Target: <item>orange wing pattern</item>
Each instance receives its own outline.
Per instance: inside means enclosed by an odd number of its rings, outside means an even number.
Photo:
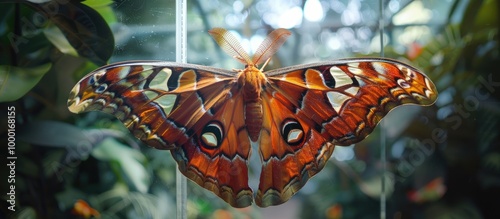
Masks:
[[[203,66],[165,62],[139,61],[112,64],[93,71],[78,82],[71,92],[68,104],[71,111],[76,113],[98,110],[113,114],[124,123],[135,136],[152,147],[170,150],[182,173],[187,177],[215,194],[234,207],[245,207],[251,205],[254,198],[257,205],[264,207],[280,204],[290,199],[306,182],[323,168],[333,152],[335,145],[349,145],[363,140],[389,111],[400,105],[409,104],[430,105],[437,99],[437,91],[430,79],[415,68],[394,60],[377,58],[350,59],[283,68],[263,73],[255,67],[270,57],[290,34],[284,29],[274,30],[259,48],[252,60],[224,29],[215,29],[210,32],[216,40],[228,53],[236,56],[238,60],[247,64],[246,68],[235,72]],[[252,142],[258,144],[262,165],[259,188],[255,195],[248,185],[248,163]]]
[[[68,104],[71,111],[77,113],[97,110],[111,113],[123,122],[134,135],[148,145],[160,149],[170,150],[178,163],[180,171],[199,185],[213,192],[233,206],[249,206],[253,200],[252,193],[248,185],[247,162],[250,152],[250,145],[241,113],[243,105],[231,72],[202,66],[150,61],[151,62],[132,62],[118,63],[98,69],[84,77],[72,90]]]
[[[301,188],[305,185],[308,179],[313,176],[322,169],[332,153],[335,145],[349,145],[363,140],[375,127],[382,118],[391,110],[397,106],[410,103],[424,105],[432,104],[437,98],[436,88],[428,78],[417,70],[407,65],[390,59],[370,58],[321,63],[276,70],[268,73],[269,82],[266,87],[263,96],[265,105],[263,129],[261,133],[260,148],[263,164],[259,189],[256,198],[257,205],[266,206],[279,204],[286,201]]]

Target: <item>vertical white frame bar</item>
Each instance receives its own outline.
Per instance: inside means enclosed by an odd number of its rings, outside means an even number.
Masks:
[[[187,11],[187,0],[176,0],[176,62],[181,63],[187,63],[187,48],[186,44],[187,32],[186,24],[187,16],[186,17]],[[176,219],[187,219],[187,185],[186,178],[182,174],[177,167],[176,174]]]

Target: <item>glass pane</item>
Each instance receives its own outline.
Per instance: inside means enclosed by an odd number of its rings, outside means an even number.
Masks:
[[[263,208],[254,205],[243,209],[234,208],[209,191],[188,180],[187,215],[192,218],[379,218],[382,212],[389,218],[496,218],[500,215],[496,201],[499,194],[500,158],[498,150],[499,110],[498,44],[498,1],[477,1],[388,0],[378,1],[346,0],[260,0],[248,1],[209,0],[205,1],[188,1],[187,53],[188,63],[227,69],[241,69],[246,67],[225,53],[207,33],[212,27],[223,27],[234,35],[249,54],[253,54],[262,40],[273,30],[279,28],[288,29],[292,34],[280,48],[266,67],[266,71],[278,68],[340,59],[383,56],[399,60],[422,70],[435,84],[440,94],[436,104],[427,107],[407,105],[392,110],[367,138],[352,146],[337,146],[323,169],[306,183],[290,200],[281,205]],[[151,148],[135,139],[121,122],[113,116],[100,112],[92,112],[75,115],[67,111],[66,99],[72,86],[86,74],[104,64],[136,60],[161,60],[174,62],[176,53],[175,1],[89,1],[82,4],[56,1],[39,5],[33,3],[7,4],[2,9],[1,46],[0,70],[21,68],[15,75],[48,63],[47,72],[29,87],[24,78],[19,79],[27,92],[15,100],[3,100],[1,111],[13,112],[10,106],[15,106],[18,139],[16,149],[16,211],[13,216],[49,218],[71,217],[76,215],[108,218],[171,218],[175,213],[175,183],[176,163],[169,151]],[[256,191],[259,184],[260,161],[257,145],[254,145],[250,167],[249,185]],[[24,89],[0,86],[0,96],[18,92]],[[101,99],[120,103],[122,94],[116,93],[113,99]],[[114,44],[106,36],[106,26],[110,28]],[[385,206],[379,201],[385,189]],[[14,83],[0,72],[1,80]],[[380,157],[385,149],[386,159]],[[11,188],[8,180],[4,188]]]

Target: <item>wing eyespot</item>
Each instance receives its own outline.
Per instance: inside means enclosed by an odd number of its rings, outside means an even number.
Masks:
[[[107,88],[108,87],[107,84],[102,84],[98,86],[95,90],[95,92],[100,94],[104,92]]]
[[[288,118],[283,121],[281,125],[282,128],[281,133],[282,137],[285,141],[285,142],[291,146],[296,146],[301,145],[304,140],[305,136],[304,130],[300,123],[296,120],[291,118]]]
[[[410,88],[411,86],[406,80],[402,79],[397,79],[397,83],[401,88],[406,89]]]
[[[90,76],[88,83],[89,86],[95,86],[99,84],[97,83],[101,78],[105,73],[106,75],[106,71],[95,72],[92,76]]]
[[[211,121],[204,127],[201,133],[200,138],[199,140],[201,145],[206,148],[211,149],[221,146],[224,136],[224,131],[223,126],[220,122],[216,121]]]
[[[96,81],[96,77],[97,76],[93,75],[89,78],[88,85],[90,86],[92,86],[96,83],[97,79]]]

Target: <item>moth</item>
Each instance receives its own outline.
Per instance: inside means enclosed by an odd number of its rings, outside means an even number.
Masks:
[[[259,65],[265,65],[291,34],[287,29],[278,29],[271,32],[258,48],[251,59],[236,38],[225,29],[215,28],[208,32],[224,51],[246,66],[241,70],[227,70],[199,65],[157,61],[132,61],[111,64],[97,69],[82,78],[70,92],[68,103],[70,112],[79,113],[95,110],[113,114],[139,139],[151,147],[170,151],[180,170],[185,176],[204,188],[209,190],[234,207],[247,207],[254,202],[262,208],[286,202],[325,166],[336,145],[342,146],[351,145],[364,139],[387,113],[397,106],[407,104],[430,105],[434,103],[438,95],[435,85],[424,73],[399,61],[382,58],[359,58],[300,65],[263,72]],[[251,145],[257,145],[262,165],[258,190],[255,195],[248,184],[249,169],[247,165],[251,152]]]

